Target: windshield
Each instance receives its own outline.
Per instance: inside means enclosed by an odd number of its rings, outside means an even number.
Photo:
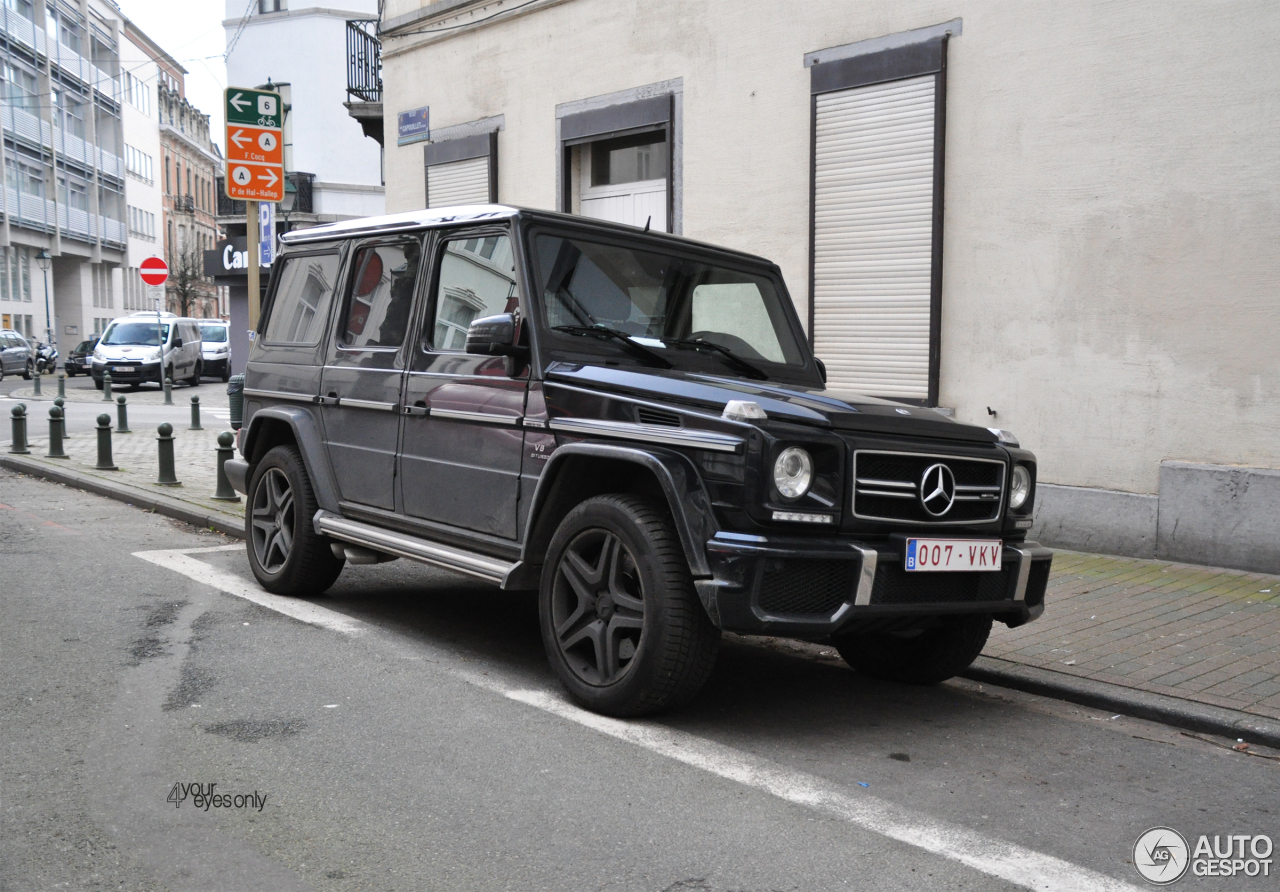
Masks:
[[[223,343],[227,341],[227,327],[220,325],[201,325],[200,328],[202,341],[214,343]]]
[[[85,340],[76,346],[72,352],[83,353],[91,352],[97,344],[96,340]]]
[[[535,237],[543,318],[549,329],[566,329],[554,335],[556,346],[566,350],[600,352],[600,339],[575,337],[570,328],[607,328],[616,330],[657,351],[672,364],[725,373],[727,364],[717,361],[715,352],[677,349],[676,341],[712,343],[755,365],[803,367],[806,358],[793,333],[780,291],[769,277],[704,261],[550,234]],[[615,339],[608,349],[622,357],[629,355]]]
[[[157,326],[155,322],[138,321],[114,322],[107,330],[101,339],[100,344],[118,346],[132,345],[145,346],[159,346],[162,340],[167,340],[169,332],[169,324],[164,324],[160,327],[160,338],[157,337]]]

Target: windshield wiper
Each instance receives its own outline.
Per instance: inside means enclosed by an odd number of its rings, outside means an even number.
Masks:
[[[670,345],[698,350],[702,348],[707,348],[716,352],[746,376],[756,380],[768,380],[769,376],[763,371],[724,346],[702,338],[692,340],[663,338],[663,342]]]
[[[664,357],[635,340],[628,334],[619,330],[597,324],[593,326],[554,326],[553,330],[573,335],[596,337],[603,340],[613,339],[622,344],[633,352],[636,356],[641,356],[662,368],[672,368],[673,364]]]

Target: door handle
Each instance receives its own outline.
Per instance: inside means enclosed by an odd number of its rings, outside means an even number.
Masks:
[[[429,414],[429,409],[424,400],[417,400],[411,405],[404,406],[404,414],[407,416],[415,416],[424,417]]]

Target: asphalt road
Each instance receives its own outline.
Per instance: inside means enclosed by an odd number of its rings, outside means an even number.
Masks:
[[[1193,844],[1200,834],[1261,834],[1280,839],[1280,762],[1245,756],[1160,726],[965,681],[920,690],[862,679],[821,648],[742,638],[727,639],[713,681],[692,705],[656,720],[623,723],[586,714],[563,700],[542,655],[533,600],[402,561],[347,569],[329,594],[306,600],[273,599],[254,586],[240,544],[109,500],[0,470],[0,654],[3,660],[0,889],[250,890],[555,890],[1094,889],[1146,887],[1129,861],[1136,837],[1157,824],[1179,829]],[[1178,888],[1275,889],[1275,874],[1266,879],[1184,877]],[[215,784],[214,793],[243,797],[201,810],[194,794]]]

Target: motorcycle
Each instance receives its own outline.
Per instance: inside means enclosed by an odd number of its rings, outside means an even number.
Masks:
[[[58,350],[51,344],[38,343],[35,367],[40,374],[51,373],[55,370],[59,354]]]

